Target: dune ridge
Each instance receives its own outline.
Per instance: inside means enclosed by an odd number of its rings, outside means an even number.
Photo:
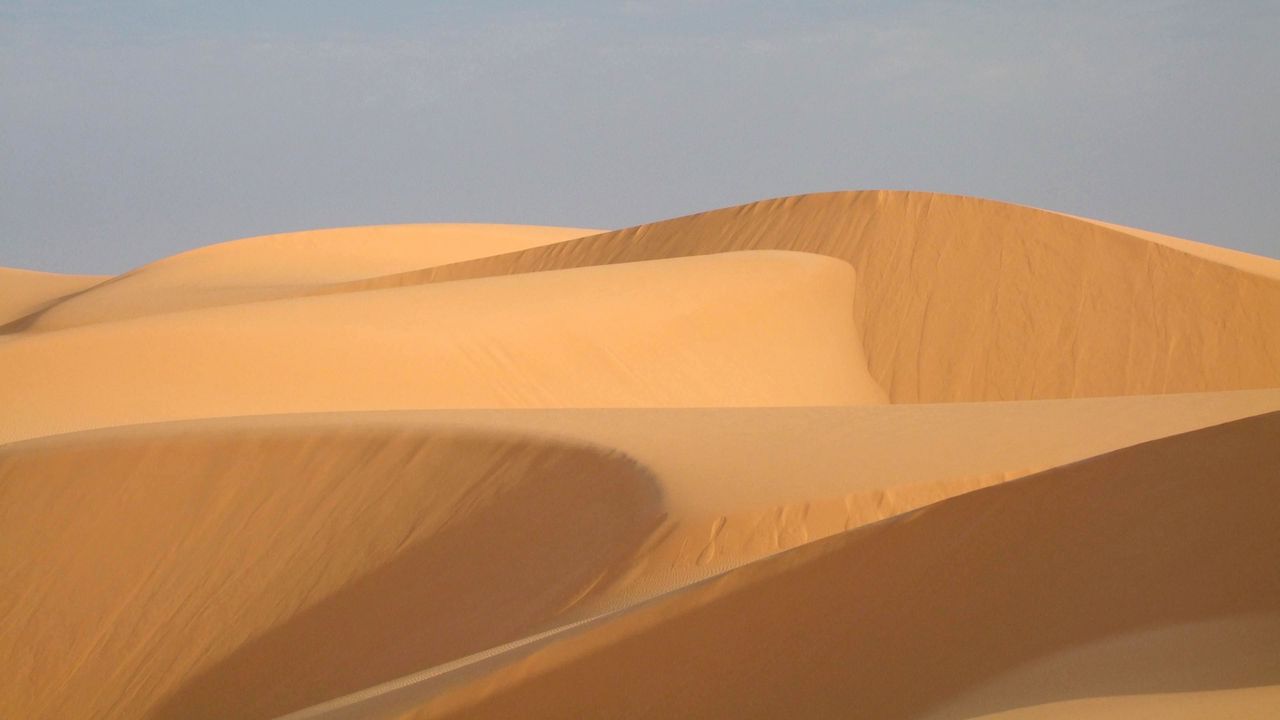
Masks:
[[[981,720],[1053,720],[1064,717],[1088,717],[1097,720],[1215,720],[1226,717],[1246,719],[1266,719],[1280,704],[1280,685],[1265,686],[1211,691],[1151,694],[1089,698],[1045,704],[983,715]]]
[[[7,717],[269,717],[322,700],[341,687],[352,690],[521,636],[580,601],[659,521],[658,491],[642,467],[616,453],[533,438],[426,427],[401,431],[337,425],[303,431],[255,426],[250,433],[226,423],[193,434],[176,428],[69,444],[56,437],[0,446],[0,580],[26,592],[0,597],[0,665],[19,673],[21,692],[0,692],[0,713]],[[181,684],[187,705],[167,712],[157,703]]]
[[[526,275],[478,279],[474,281],[204,309],[33,335],[0,345],[0,366],[10,369],[9,380],[0,379],[0,402],[11,407],[0,441],[106,426],[188,418],[290,412],[439,407],[727,406],[880,403],[885,394],[869,376],[848,305],[855,293],[855,276],[847,263],[802,253],[746,252]]]
[[[0,266],[0,326],[34,313],[71,295],[83,292],[107,280],[110,276],[58,274]]]
[[[1085,640],[1215,619],[1251,618],[1265,654],[1216,653],[1177,633],[1165,644],[1166,656],[1186,663],[1151,674],[1142,667],[1100,667],[1092,677],[1061,678],[1057,686],[1033,688],[1042,703],[1083,696],[1211,690],[1280,684],[1280,580],[1273,571],[1280,558],[1280,530],[1272,512],[1280,497],[1280,447],[1258,441],[1280,435],[1278,412],[1136,446],[1024,479],[958,496],[906,515],[789,551],[575,629],[555,642],[494,658],[452,687],[440,677],[438,693],[421,687],[368,709],[365,717],[606,717],[699,716],[774,717],[780,712],[807,717],[916,717],[1026,661]],[[416,691],[429,700],[407,714]],[[1106,513],[1089,511],[1105,500]]]
[[[597,235],[506,255],[339,285],[335,290],[397,286],[493,275],[752,249],[794,250],[834,256],[852,263],[860,278],[854,309],[871,373],[896,403],[1032,399],[1242,389],[1280,386],[1280,261],[1215,249],[1188,252],[1200,244],[1155,242],[1110,225],[1041,210],[982,199],[922,192],[867,191],[813,194],[767,200]],[[1247,258],[1247,270],[1216,261],[1224,254]]]
[[[934,193],[870,191],[786,197],[618,230],[486,225],[369,226],[260,236],[188,251],[109,279],[0,270],[0,663],[0,716],[44,718],[723,717],[1034,718],[1257,713],[1280,686],[1280,483],[1280,262],[1047,210]]]
[[[0,446],[0,509],[25,510],[22,522],[0,517],[8,547],[23,547],[23,561],[60,566],[60,577],[8,577],[40,593],[42,613],[30,604],[0,612],[0,624],[38,634],[12,633],[5,664],[45,678],[53,659],[24,656],[25,648],[42,646],[72,618],[85,625],[109,611],[85,602],[107,600],[72,583],[140,545],[105,539],[124,517],[164,519],[168,541],[194,552],[258,499],[256,482],[276,484],[258,522],[274,521],[282,544],[315,502],[370,537],[379,549],[359,562],[311,559],[302,574],[255,580],[253,573],[220,577],[259,545],[243,539],[239,552],[211,563],[189,554],[150,560],[144,550],[129,562],[140,571],[155,561],[159,594],[106,593],[120,603],[116,623],[153,633],[189,615],[188,629],[221,625],[224,637],[209,639],[199,632],[170,639],[189,652],[212,645],[201,663],[168,662],[173,678],[155,678],[156,664],[180,649],[151,640],[143,656],[127,634],[107,635],[101,660],[81,666],[62,687],[67,699],[46,715],[20,704],[15,712],[31,716],[79,715],[76,688],[108,686],[123,676],[150,679],[116,712],[154,706],[153,717],[253,716],[255,707],[289,710],[363,688],[520,637],[517,631],[494,635],[494,613],[510,614],[510,606],[497,601],[472,607],[474,621],[402,604],[435,592],[440,583],[422,572],[450,553],[456,572],[513,550],[503,539],[488,551],[454,542],[446,552],[432,518],[451,517],[449,492],[469,492],[470,479],[489,469],[514,486],[496,507],[475,515],[462,539],[471,544],[485,533],[531,527],[533,508],[573,507],[563,525],[585,510],[578,480],[549,493],[535,483],[556,480],[552,469],[528,469],[519,453],[551,452],[556,467],[590,475],[597,452],[633,458],[650,500],[635,506],[644,529],[589,563],[557,556],[559,572],[592,575],[590,587],[522,625],[524,632],[614,611],[763,557],[1033,471],[1041,464],[1065,464],[1148,439],[1280,408],[1280,390],[1155,397],[894,407],[414,411],[230,418],[101,429]],[[313,659],[312,685],[292,688],[264,669],[283,662],[297,668],[300,655]],[[37,536],[34,522],[57,507],[68,525],[62,534]],[[207,573],[217,577],[223,611],[211,618],[201,604],[211,591]],[[196,494],[223,499],[208,519],[202,507],[173,504]],[[419,638],[415,652],[399,651],[385,640],[386,633]],[[331,535],[324,546],[347,553],[363,545],[354,538]],[[253,611],[252,593],[269,588],[273,609]],[[141,500],[142,488],[168,484],[166,501]],[[441,622],[466,631],[466,637],[441,637]],[[450,473],[463,476],[432,492],[427,479],[448,479]],[[474,467],[491,447],[511,453]],[[321,570],[331,580],[310,586],[301,579]],[[405,522],[414,522],[417,541],[400,540]],[[376,497],[379,492],[398,493],[394,511]],[[234,616],[228,595],[248,598]],[[382,675],[352,671],[356,659]],[[496,577],[506,573],[518,557],[497,565]],[[84,467],[96,468],[92,480],[79,477]],[[518,592],[504,583],[501,599]],[[183,517],[202,521],[184,530]],[[141,547],[165,545],[154,537]]]
[[[303,231],[245,238],[190,250],[137,268],[92,288],[94,292],[15,312],[0,327],[0,333],[39,332],[179,311],[291,297],[306,293],[314,286],[373,277],[524,249],[600,232],[581,228],[512,225],[439,223],[348,227]]]

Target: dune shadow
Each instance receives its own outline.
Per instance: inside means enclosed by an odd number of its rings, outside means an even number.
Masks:
[[[480,680],[432,695],[433,689],[418,690],[421,717],[819,717],[922,718],[960,699],[968,712],[945,717],[970,717],[1024,705],[1083,697],[1225,689],[1274,684],[1280,677],[1274,649],[1280,640],[1280,525],[1275,508],[1280,507],[1280,411],[1153,441],[955,497],[902,516],[799,547],[582,628],[551,646],[492,662]],[[1064,678],[1060,663],[987,696],[979,691],[1019,668],[1103,641],[1144,639],[1074,665]]]
[[[552,446],[532,472],[427,540],[407,547],[392,560],[245,644],[165,697],[147,717],[156,718],[261,718],[274,717],[522,637],[545,624],[596,586],[602,586],[662,520],[660,490],[646,469],[619,453]]]

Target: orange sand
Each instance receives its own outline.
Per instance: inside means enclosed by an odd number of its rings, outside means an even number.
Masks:
[[[240,240],[180,254],[111,279],[0,269],[0,667],[0,716],[28,718],[761,717],[975,718],[1266,717],[1280,696],[1280,262],[1130,228],[986,200],[923,193],[859,192],[776,199],[617,231],[482,225],[390,226],[313,231]]]
[[[28,316],[51,304],[66,300],[71,296],[95,286],[107,280],[109,276],[67,275],[0,267],[0,322],[0,326]]]

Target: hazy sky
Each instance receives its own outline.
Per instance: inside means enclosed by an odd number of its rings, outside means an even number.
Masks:
[[[907,188],[983,196],[1079,214],[1275,256],[1280,249],[1280,2],[753,2],[335,2],[322,0],[92,1],[0,1],[0,264],[70,272],[117,272],[184,249],[243,236],[327,226],[424,221],[488,221],[614,228],[774,196],[838,189]]]

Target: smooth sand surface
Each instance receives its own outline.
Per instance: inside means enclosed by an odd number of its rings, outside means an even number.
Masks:
[[[1090,698],[1021,708],[982,716],[982,720],[1058,720],[1062,718],[1090,718],[1094,720],[1268,720],[1274,717],[1280,705],[1280,685],[1225,690]]]
[[[1280,390],[1180,395],[1002,403],[796,408],[619,409],[514,411],[443,411],[345,416],[341,421],[397,426],[413,423],[446,423],[478,431],[545,435],[565,441],[619,449],[651,470],[663,495],[664,523],[622,569],[614,584],[576,610],[576,616],[607,610],[776,552],[926,505],[937,500],[1141,442],[1231,420],[1280,409]],[[302,416],[272,422],[336,422],[337,418]]]
[[[479,224],[419,224],[325,229],[246,238],[188,251],[136,269],[113,279],[85,296],[68,298],[48,307],[30,308],[28,313],[15,314],[0,325],[0,332],[37,332],[181,310],[286,297],[306,292],[313,286],[385,275],[530,248],[600,232],[581,228]]]
[[[0,611],[0,623],[11,628],[10,662],[30,664],[39,702],[13,709],[29,716],[38,709],[74,714],[120,676],[148,679],[148,684],[97,708],[133,713],[176,691],[160,715],[268,717],[329,698],[267,674],[262,668],[349,650],[365,670],[343,684],[351,664],[321,665],[296,682],[354,691],[517,638],[516,630],[567,623],[620,608],[762,557],[921,507],[931,502],[1148,439],[1280,408],[1280,390],[1208,394],[1008,403],[808,408],[410,411],[253,417],[133,426],[42,438],[0,447],[0,477],[12,478],[0,507],[25,510],[3,524],[11,547],[26,548],[3,563],[41,602]],[[561,589],[540,574],[516,588],[488,584],[516,578],[508,561],[484,553],[513,554],[508,534],[546,533],[528,513],[554,515],[561,504],[587,513],[593,490],[590,475],[610,483],[612,541],[583,536],[576,513],[557,521],[594,555],[572,561],[546,539],[528,548],[569,564],[530,572],[588,573],[592,582]],[[456,498],[493,474],[529,483],[523,505],[490,506],[486,520],[466,520]],[[411,604],[458,587],[459,578],[496,594],[461,614],[445,595],[438,610]],[[85,657],[83,649],[53,657],[28,657],[29,648],[52,644],[71,622],[77,640],[105,648]],[[511,592],[524,592],[534,582],[548,583],[555,602],[543,605],[521,596],[522,609],[536,616],[510,628]],[[570,486],[531,470],[522,455],[541,452],[574,472]],[[492,549],[480,550],[479,536],[440,538],[439,525],[463,521],[472,533],[497,532]],[[60,533],[37,534],[41,519],[57,512],[67,521]],[[387,632],[418,642],[412,652],[395,650]],[[578,448],[615,447],[613,464]],[[176,689],[159,667],[189,680],[195,689]],[[357,529],[371,538],[333,537],[336,525]],[[189,633],[166,637],[177,611]],[[313,554],[358,550],[368,554],[356,560]],[[105,567],[112,568],[108,592],[94,591]],[[236,544],[220,548],[210,538],[235,534]],[[492,451],[509,453],[477,467],[477,457]],[[246,640],[254,628],[270,628],[259,644]],[[272,522],[269,540],[251,522]],[[31,566],[60,567],[57,574],[38,573]],[[157,640],[135,646],[138,633]],[[154,512],[167,524],[152,529]],[[217,497],[215,509],[197,500]],[[186,600],[171,608],[173,592]],[[254,682],[272,676],[270,689]]]
[[[19,319],[63,298],[86,290],[107,280],[110,276],[72,275],[0,267],[0,326]]]
[[[777,555],[515,651],[486,658],[486,669],[455,681],[447,673],[424,684],[425,704],[403,717],[918,717],[964,692],[1045,655],[1105,637],[1217,620],[1229,629],[1238,624],[1258,647],[1249,652],[1184,633],[1170,633],[1159,642],[1159,663],[1126,663],[1081,676],[1063,676],[1034,689],[1043,703],[1088,696],[1190,691],[1278,684],[1280,675],[1280,526],[1274,519],[1280,500],[1280,412],[1144,444],[1023,479],[951,498],[917,511]]]
[[[0,441],[104,426],[199,417],[330,410],[442,407],[755,406],[884,403],[884,391],[868,376],[849,306],[855,291],[855,276],[847,263],[818,255],[769,251],[675,259],[210,308],[35,334],[0,345],[0,366],[9,371],[0,381],[0,403],[11,408]]]
[[[344,287],[374,287],[748,249],[796,250],[844,258],[856,268],[860,285],[853,307],[872,373],[895,403],[1033,399],[1275,387],[1280,379],[1280,260],[1215,249],[1194,252],[1150,239],[1118,227],[1041,210],[974,198],[919,192],[869,191],[817,194],[775,199],[664,221],[501,256],[353,283]],[[1239,261],[1229,265],[1214,260],[1223,253]]]
[[[307,431],[223,425],[196,433],[176,430],[77,443],[35,441],[0,448],[0,529],[0,577],[6,587],[25,590],[0,595],[0,665],[9,670],[0,704],[2,717],[268,717],[511,640],[531,631],[594,587],[651,532],[661,518],[656,487],[640,466],[617,453],[518,438],[423,429],[400,431],[337,426]]]
[[[926,193],[874,191],[788,197],[615,231],[487,225],[382,226],[311,231],[233,241],[169,257],[112,279],[0,270],[0,666],[0,717],[49,718],[739,717],[971,718],[1266,717],[1280,678],[1280,262],[1121,226],[998,202]]]

